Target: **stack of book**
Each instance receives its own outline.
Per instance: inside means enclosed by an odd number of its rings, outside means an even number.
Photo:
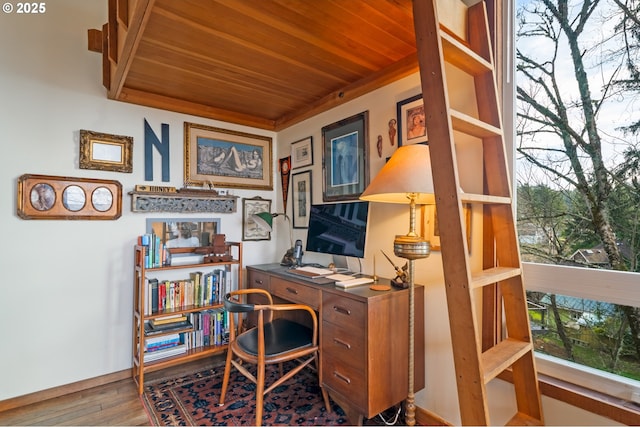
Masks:
[[[145,331],[147,335],[151,335],[173,330],[187,329],[192,327],[191,323],[187,316],[183,314],[184,315],[177,315],[162,317],[163,318],[151,319],[145,323]]]
[[[144,362],[149,362],[176,355],[186,353],[187,347],[183,342],[182,344],[180,334],[176,333],[177,334],[164,335],[156,337],[150,337],[145,340]]]

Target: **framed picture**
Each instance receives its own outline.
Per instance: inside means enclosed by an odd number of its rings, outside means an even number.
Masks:
[[[323,201],[355,200],[362,193],[369,183],[368,150],[368,111],[366,111],[327,126],[322,128],[323,148]]]
[[[430,248],[433,250],[441,250],[437,211],[435,205],[422,205],[421,208],[422,227],[423,235],[430,243]],[[471,204],[465,203],[463,208],[465,223],[467,244],[469,253],[471,252]]]
[[[146,221],[146,229],[147,233],[152,233],[160,237],[161,241],[168,248],[193,247],[210,246],[213,241],[213,236],[217,234],[221,234],[220,219],[216,218],[148,218]]]
[[[303,139],[292,143],[291,148],[291,163],[292,169],[313,165],[313,150],[312,137],[310,136]]]
[[[80,169],[88,169],[132,173],[132,155],[133,137],[106,134],[85,130],[80,130],[80,142],[79,165]]]
[[[212,184],[213,186],[267,190],[273,190],[272,165],[272,139],[268,137],[185,122],[184,127],[184,176],[185,184]]]
[[[309,170],[292,175],[293,213],[293,228],[308,228],[308,224],[310,209],[312,202],[312,172]]]
[[[242,240],[247,241],[270,240],[271,236],[270,232],[259,227],[252,218],[252,215],[262,212],[271,212],[271,200],[260,198],[262,197],[257,197],[253,198],[243,198],[243,235]]]
[[[118,219],[121,215],[122,197],[122,185],[119,181],[26,174],[18,178],[18,189],[17,212],[18,216],[24,219],[67,219],[110,220]]]
[[[426,143],[428,139],[426,127],[423,98],[421,94],[403,100],[397,103],[398,146],[420,143]]]

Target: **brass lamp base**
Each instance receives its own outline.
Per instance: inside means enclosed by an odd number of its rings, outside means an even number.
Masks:
[[[422,238],[421,236],[416,236],[410,234],[406,235],[396,235],[394,242],[394,251],[395,255],[409,260],[416,259],[420,259],[428,257],[430,253],[430,243]]]

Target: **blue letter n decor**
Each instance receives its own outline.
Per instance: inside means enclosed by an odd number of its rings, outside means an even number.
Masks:
[[[169,125],[162,123],[162,141],[159,140],[147,121],[148,120],[144,119],[145,133],[145,181],[153,181],[153,147],[155,147],[161,156],[162,162],[162,181],[166,182],[170,181],[169,164]]]

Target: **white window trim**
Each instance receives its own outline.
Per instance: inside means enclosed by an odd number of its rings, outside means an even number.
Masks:
[[[630,306],[640,307],[640,273],[615,271],[532,263],[523,263],[523,274],[526,290],[564,295]],[[540,373],[626,400],[640,403],[640,381],[630,379],[536,352],[536,363],[537,369]]]

